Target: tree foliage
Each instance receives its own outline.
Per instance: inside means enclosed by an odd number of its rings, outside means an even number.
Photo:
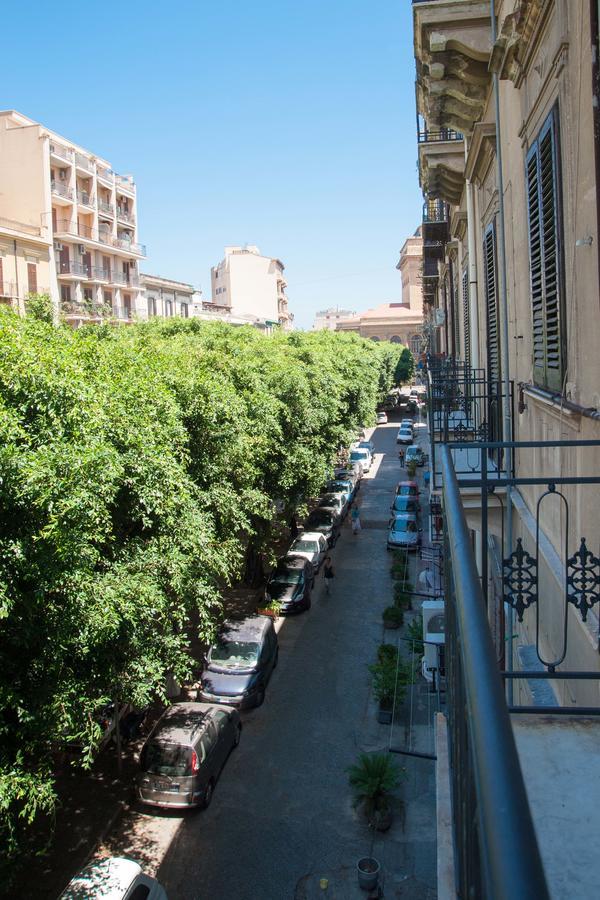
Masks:
[[[142,706],[162,693],[168,672],[183,680],[190,675],[189,626],[192,620],[204,640],[210,637],[221,612],[221,590],[242,575],[250,547],[256,553],[268,544],[276,509],[289,513],[316,494],[331,465],[333,454],[361,425],[372,421],[376,404],[393,384],[402,347],[329,332],[262,335],[254,329],[180,320],[117,328],[107,325],[77,329],[53,327],[35,314],[22,319],[9,312],[0,315],[0,839],[11,853],[17,850],[20,829],[41,810],[52,810],[52,749],[68,738],[78,738],[90,760],[101,734],[94,714],[110,699]]]

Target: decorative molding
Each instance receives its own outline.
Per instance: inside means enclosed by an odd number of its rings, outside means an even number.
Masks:
[[[484,178],[490,163],[496,151],[496,136],[495,123],[478,123],[474,126],[471,140],[468,150],[465,171],[466,179],[480,186]]]

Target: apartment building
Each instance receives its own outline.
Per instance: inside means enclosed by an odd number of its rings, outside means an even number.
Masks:
[[[108,161],[47,129],[42,125],[13,110],[0,111],[0,215],[38,230],[49,246],[50,272],[47,287],[57,311],[72,325],[109,318],[127,323],[142,313],[138,262],[146,256],[146,247],[138,242],[136,186],[131,175],[116,175]]]
[[[24,301],[29,293],[48,293],[51,277],[50,260],[51,238],[48,230],[43,231],[40,219],[37,225],[0,217],[0,304],[11,307],[16,311],[24,312]]]
[[[194,317],[198,306],[201,302],[200,293],[190,284],[144,273],[140,273],[140,285],[143,292],[142,306],[146,308],[140,309],[140,318],[162,317],[166,318],[177,317],[187,318]]]
[[[317,312],[313,323],[312,330],[336,330],[338,320],[351,318],[357,315],[355,311],[342,309],[338,307],[331,307]]]
[[[285,292],[287,285],[284,275],[284,265],[279,259],[262,256],[258,247],[251,245],[226,247],[224,259],[216,266],[211,269],[212,305],[213,309],[235,317],[254,317],[288,331],[292,326],[293,315],[288,308],[288,299]]]
[[[452,788],[452,854],[442,854],[441,888],[466,896],[591,897],[597,892],[595,869],[600,845],[598,804],[590,800],[589,761],[600,749],[599,641],[600,581],[600,356],[598,221],[600,188],[598,61],[598,8],[596,0],[500,0],[494,4],[472,0],[414,0],[413,10],[417,89],[419,177],[423,191],[423,285],[429,365],[432,537],[443,545],[446,570],[446,660],[448,728],[439,727],[438,759],[448,759]],[[442,828],[439,845],[450,847]],[[503,827],[498,821],[501,796]]]

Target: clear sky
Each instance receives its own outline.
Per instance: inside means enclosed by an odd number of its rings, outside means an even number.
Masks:
[[[28,4],[6,4],[3,14],[2,108],[14,108],[109,160],[117,172],[134,174],[138,187],[139,239],[148,245],[148,258],[141,270],[194,283],[210,297],[210,267],[222,258],[224,245],[250,243],[285,262],[290,305],[298,327],[309,328],[317,309],[337,305],[359,310],[401,297],[400,274],[395,268],[400,246],[419,224],[421,203],[417,177],[411,10],[410,0],[231,0],[91,2],[33,0]]]

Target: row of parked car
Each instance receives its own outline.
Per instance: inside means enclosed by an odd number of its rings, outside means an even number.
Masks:
[[[216,640],[206,654],[196,702],[176,703],[166,710],[148,738],[141,752],[138,785],[139,798],[146,804],[163,807],[206,807],[210,802],[218,775],[229,754],[240,742],[242,727],[239,710],[263,704],[267,686],[278,661],[278,642],[272,616],[257,614],[241,620],[228,621],[220,629]],[[350,450],[348,463],[335,469],[300,531],[292,541],[286,553],[277,562],[266,584],[260,605],[266,609],[276,604],[278,616],[310,610],[312,592],[319,569],[339,537],[341,525],[359,489],[362,475],[372,464],[373,446],[364,435]]]
[[[418,497],[419,492],[417,482],[408,480],[399,482],[396,490],[396,494],[390,509],[391,515],[388,528],[387,550],[400,549],[416,550],[420,546],[422,530],[420,526],[420,511]],[[404,463],[407,467],[411,461],[420,466],[424,465],[426,458],[421,448],[414,443],[414,424],[413,419],[407,417],[402,420],[396,438],[396,444],[408,445],[404,454]]]

